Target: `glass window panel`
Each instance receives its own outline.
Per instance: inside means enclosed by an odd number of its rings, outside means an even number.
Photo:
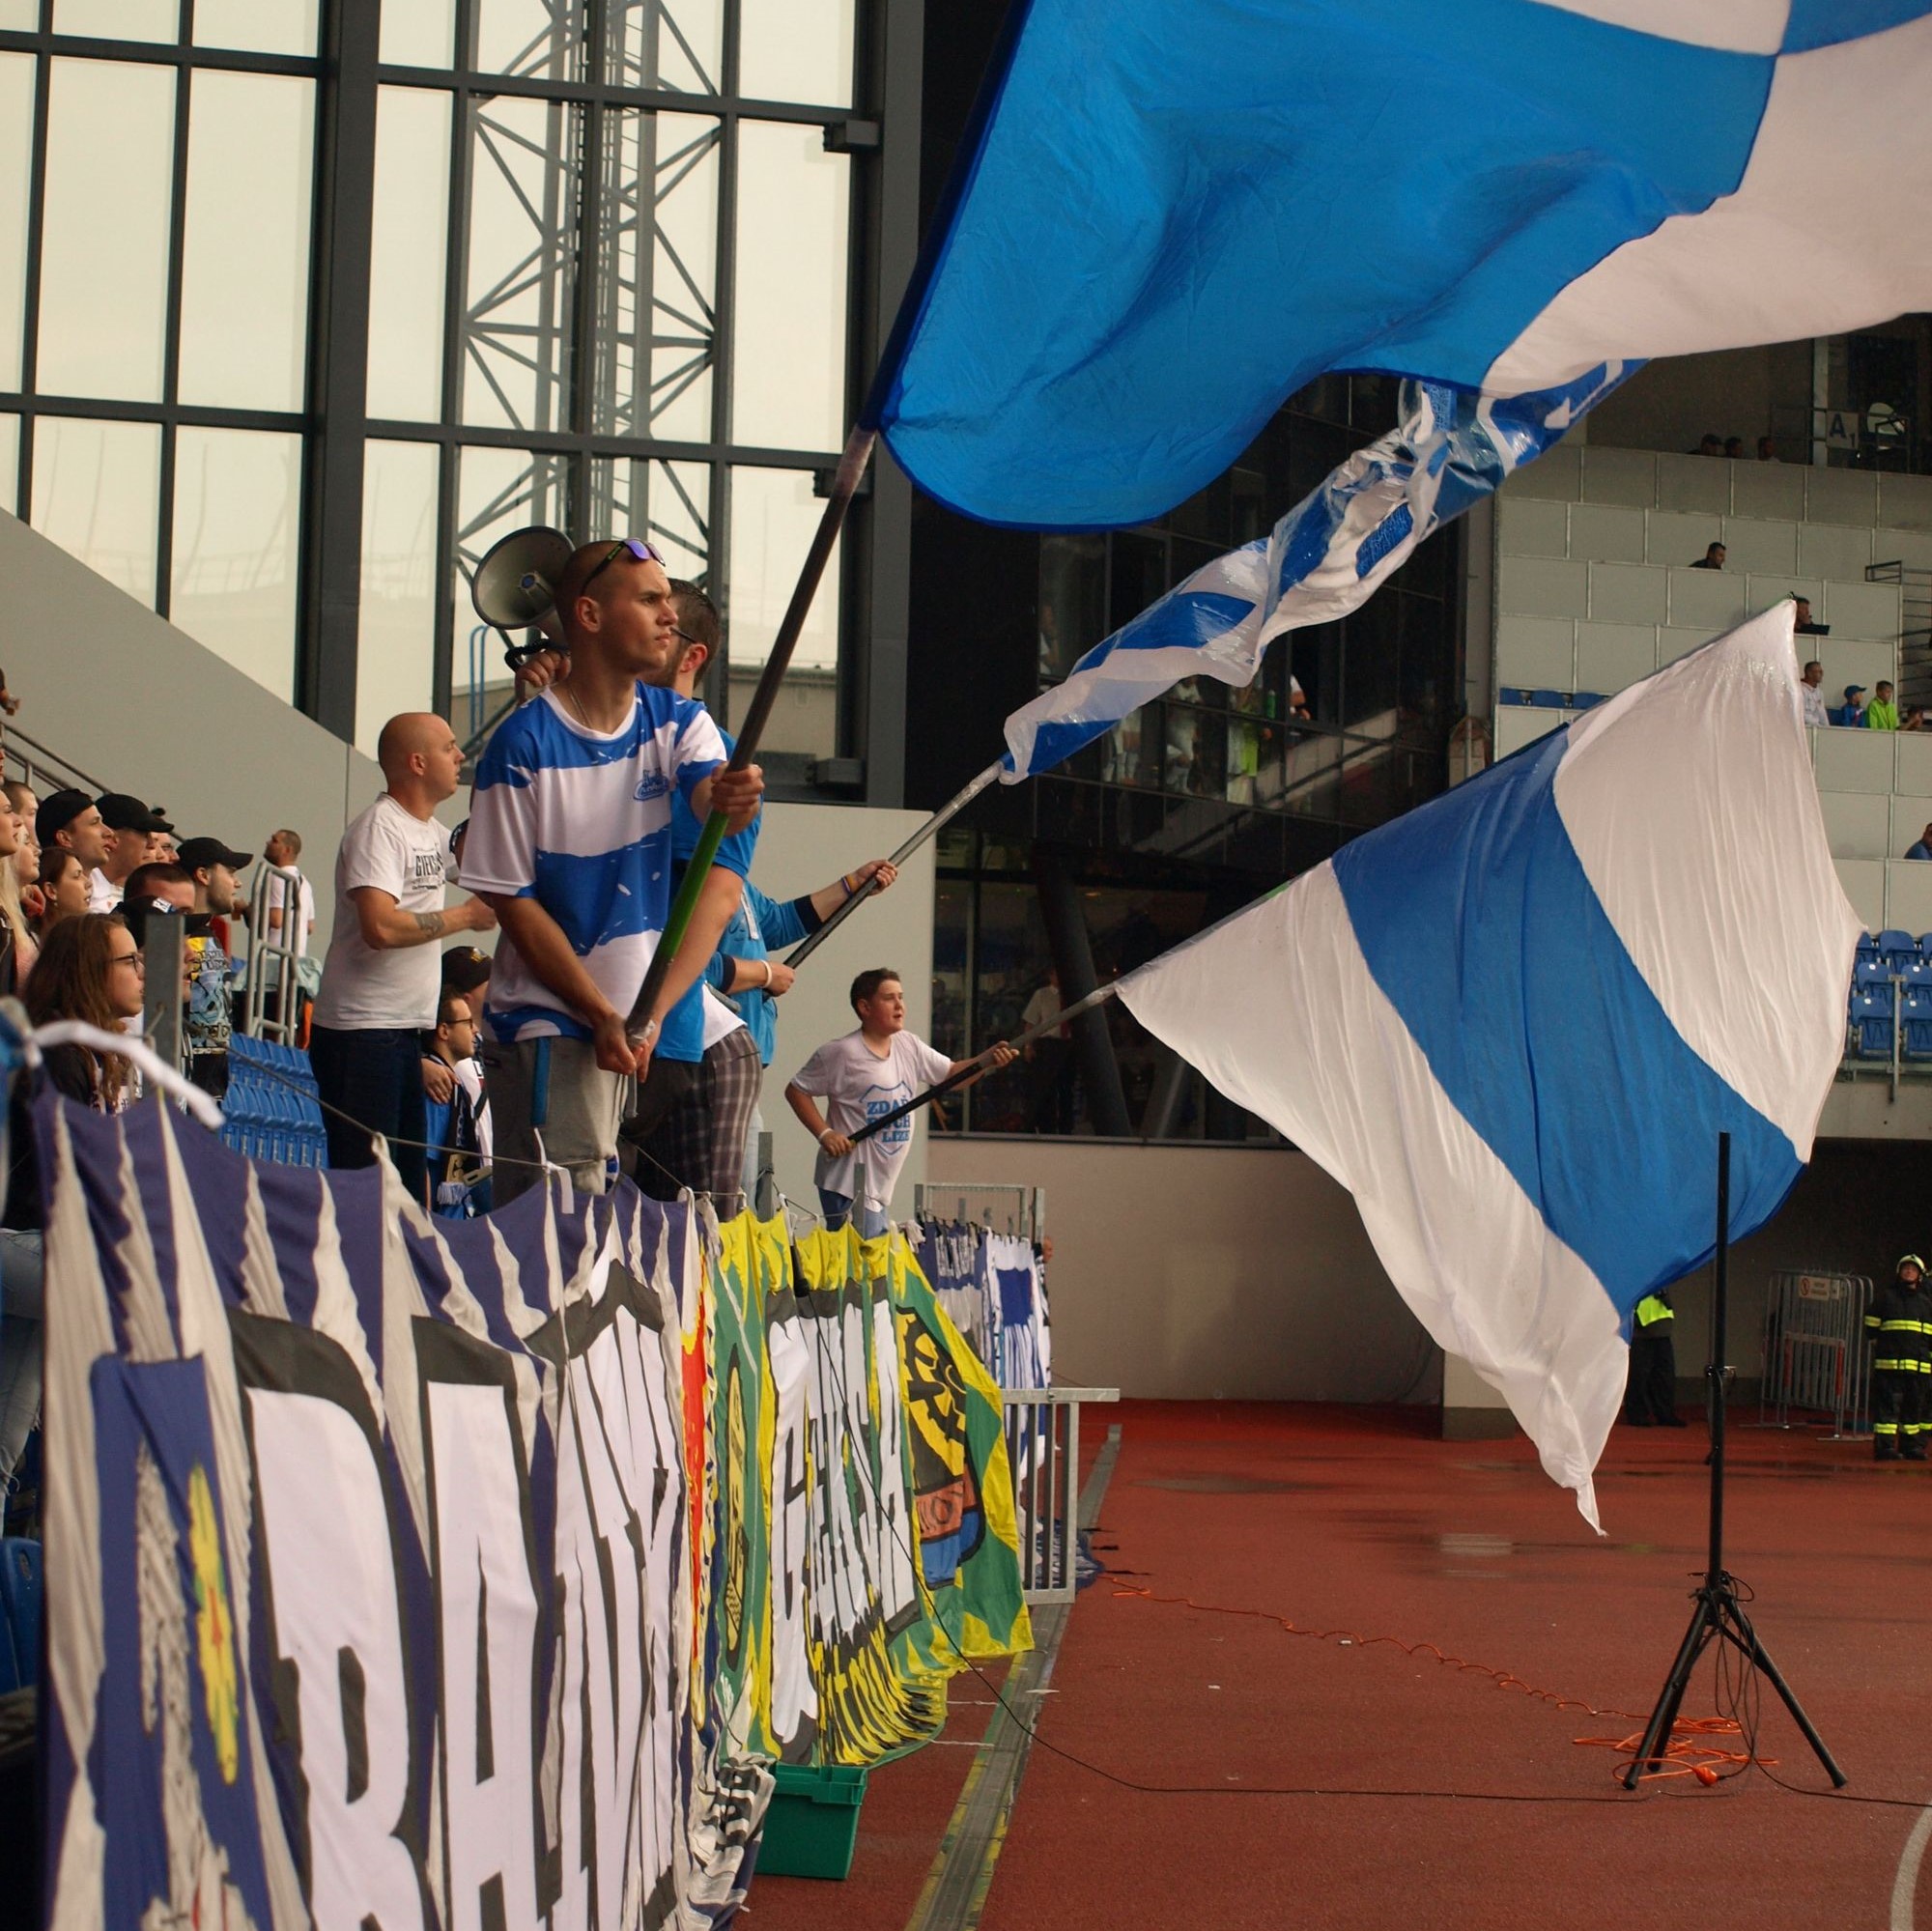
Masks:
[[[25,270],[30,211],[31,156],[34,122],[35,59],[23,53],[0,53],[0,388],[19,387],[24,326]]]
[[[195,0],[192,39],[196,45],[313,57],[318,50],[319,0]]]
[[[165,68],[107,61],[56,59],[50,80],[37,383],[41,393],[156,401],[161,397],[168,264],[175,93],[174,75]]]
[[[581,7],[556,5],[554,0],[476,0],[475,69],[480,71],[572,80],[581,79],[582,40],[579,25]]]
[[[41,0],[0,0],[0,30],[26,32],[38,31],[40,25]]]
[[[300,526],[301,440],[299,436],[182,427],[177,439],[170,621],[286,701],[294,698]]]
[[[469,597],[469,582],[477,560],[500,537],[517,528],[541,524],[570,530],[580,525],[570,509],[570,476],[566,458],[494,448],[467,447],[459,451],[457,565],[450,590],[453,604],[452,661],[450,667],[451,724],[467,742],[508,698],[513,681],[504,664],[501,638],[478,625]]]
[[[52,24],[54,33],[127,41],[172,42],[178,40],[180,0],[55,0]]]
[[[711,466],[705,464],[599,458],[589,464],[590,490],[582,527],[592,536],[640,535],[660,552],[671,576],[709,587],[711,567],[709,524]]]
[[[850,105],[855,59],[854,0],[741,0],[740,94],[744,99],[793,101],[837,106]]]
[[[450,95],[431,89],[384,88],[379,91],[373,229],[367,410],[375,419],[438,420],[441,412],[449,166],[452,103]]]
[[[14,415],[0,415],[0,509],[10,514],[17,514],[17,489],[20,433],[20,417]]]
[[[32,526],[151,609],[156,601],[160,438],[159,426],[42,416],[34,431],[31,494]]]
[[[709,440],[715,347],[716,238],[721,144],[720,124],[710,117],[627,112],[611,120],[615,137],[607,151],[604,240],[599,251],[603,323],[598,331],[593,382],[593,425],[598,433],[686,440]]]
[[[728,596],[724,611],[730,685],[728,717],[741,719],[773,642],[824,506],[812,496],[810,472],[740,468],[731,470]],[[808,617],[764,740],[766,748],[831,757],[838,749],[838,551],[835,549]]]
[[[451,65],[454,41],[455,0],[382,0],[379,53],[381,62],[397,65],[445,68]]]
[[[185,403],[295,412],[303,407],[314,151],[314,82],[301,78],[204,70],[191,84],[178,392]]]
[[[715,96],[721,92],[724,0],[623,0],[611,8],[613,28],[621,37],[617,50],[623,83]]]
[[[433,701],[440,449],[434,444],[372,440],[366,443],[356,685],[355,744],[373,757],[382,724],[400,712],[430,709]]]
[[[848,157],[824,154],[818,128],[745,121],[740,128],[732,419],[734,440],[753,446],[836,451],[845,440],[848,184]]]
[[[483,425],[552,430],[563,427],[568,394],[574,255],[576,248],[578,110],[563,103],[497,97],[472,108],[468,312],[464,320],[462,421]]]

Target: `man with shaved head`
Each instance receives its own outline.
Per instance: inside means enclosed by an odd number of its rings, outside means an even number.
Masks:
[[[555,611],[569,668],[498,727],[478,764],[463,868],[465,882],[496,907],[503,928],[490,981],[482,1055],[496,1125],[494,1193],[498,1206],[533,1181],[530,1162],[544,1157],[566,1168],[579,1191],[603,1192],[616,1172],[617,1137],[633,1075],[647,1072],[661,1021],[702,973],[732,907],[708,900],[695,918],[654,1011],[633,1038],[627,1021],[668,915],[673,860],[671,797],[676,792],[700,819],[719,809],[735,835],[757,818],[764,782],[755,765],[733,775],[717,726],[701,705],[659,684],[681,644],[669,578],[651,546],[632,539],[578,550],[558,578]]]
[[[426,1126],[419,1035],[436,1024],[440,987],[440,942],[445,935],[495,928],[496,915],[479,899],[443,909],[447,834],[433,814],[457,789],[464,753],[445,720],[425,712],[393,717],[383,728],[377,749],[387,789],[346,829],[336,863],[336,919],[313,1015],[310,1054],[326,1120],[330,1166],[350,1169],[373,1164],[372,1133],[385,1137],[390,1161],[414,1199],[426,1200],[427,1169],[423,1147]]]

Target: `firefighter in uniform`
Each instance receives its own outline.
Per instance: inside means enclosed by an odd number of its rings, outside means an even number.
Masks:
[[[1871,1405],[1875,1460],[1925,1461],[1932,1429],[1932,1299],[1922,1288],[1923,1263],[1917,1255],[1907,1254],[1897,1264],[1896,1278],[1878,1292],[1864,1321],[1873,1344]]]
[[[1641,1298],[1634,1311],[1624,1418],[1632,1426],[1686,1427],[1685,1421],[1676,1413],[1676,1374],[1673,1334],[1674,1313],[1666,1289]]]

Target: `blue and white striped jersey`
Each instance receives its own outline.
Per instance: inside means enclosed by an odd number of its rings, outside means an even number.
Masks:
[[[671,795],[674,788],[686,797],[726,758],[720,733],[704,707],[672,692],[639,684],[633,718],[614,734],[595,733],[577,722],[549,691],[503,722],[478,761],[463,871],[464,884],[473,892],[535,897],[554,918],[600,988],[619,1010],[627,1010],[640,986],[668,913],[671,871]],[[552,1035],[588,1038],[588,1028],[537,978],[505,932],[497,945],[485,1015],[498,1040]]]

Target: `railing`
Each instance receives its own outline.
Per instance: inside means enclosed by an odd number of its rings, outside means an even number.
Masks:
[[[1868,1390],[1871,1347],[1863,1321],[1873,1294],[1868,1277],[1790,1271],[1772,1275],[1765,1308],[1759,1426],[1786,1429],[1794,1426],[1794,1411],[1831,1422],[1831,1439],[1851,1439],[1869,1433]]]
[[[1118,1403],[1119,1389],[1058,1387],[1002,1390],[1003,1419],[1012,1475],[1018,1543],[1025,1597],[1029,1604],[1071,1604],[1077,1584],[1080,1411],[1083,1403]]]
[[[74,788],[83,789],[91,795],[100,795],[109,788],[104,782],[36,741],[31,735],[11,724],[4,730],[4,742],[10,772],[17,772],[18,778],[41,795],[53,789]]]
[[[1866,581],[1899,586],[1902,594],[1897,699],[1901,712],[1912,705],[1932,710],[1932,570],[1892,560],[1870,564],[1865,571]]]
[[[302,878],[298,869],[272,866],[264,859],[253,881],[248,919],[249,935],[242,1032],[256,1039],[268,1039],[292,1046],[299,1042],[298,960],[306,954],[307,935],[301,923]],[[272,880],[281,882],[282,924],[280,940],[270,937],[269,898]],[[269,1016],[271,971],[273,976],[273,1018]]]

